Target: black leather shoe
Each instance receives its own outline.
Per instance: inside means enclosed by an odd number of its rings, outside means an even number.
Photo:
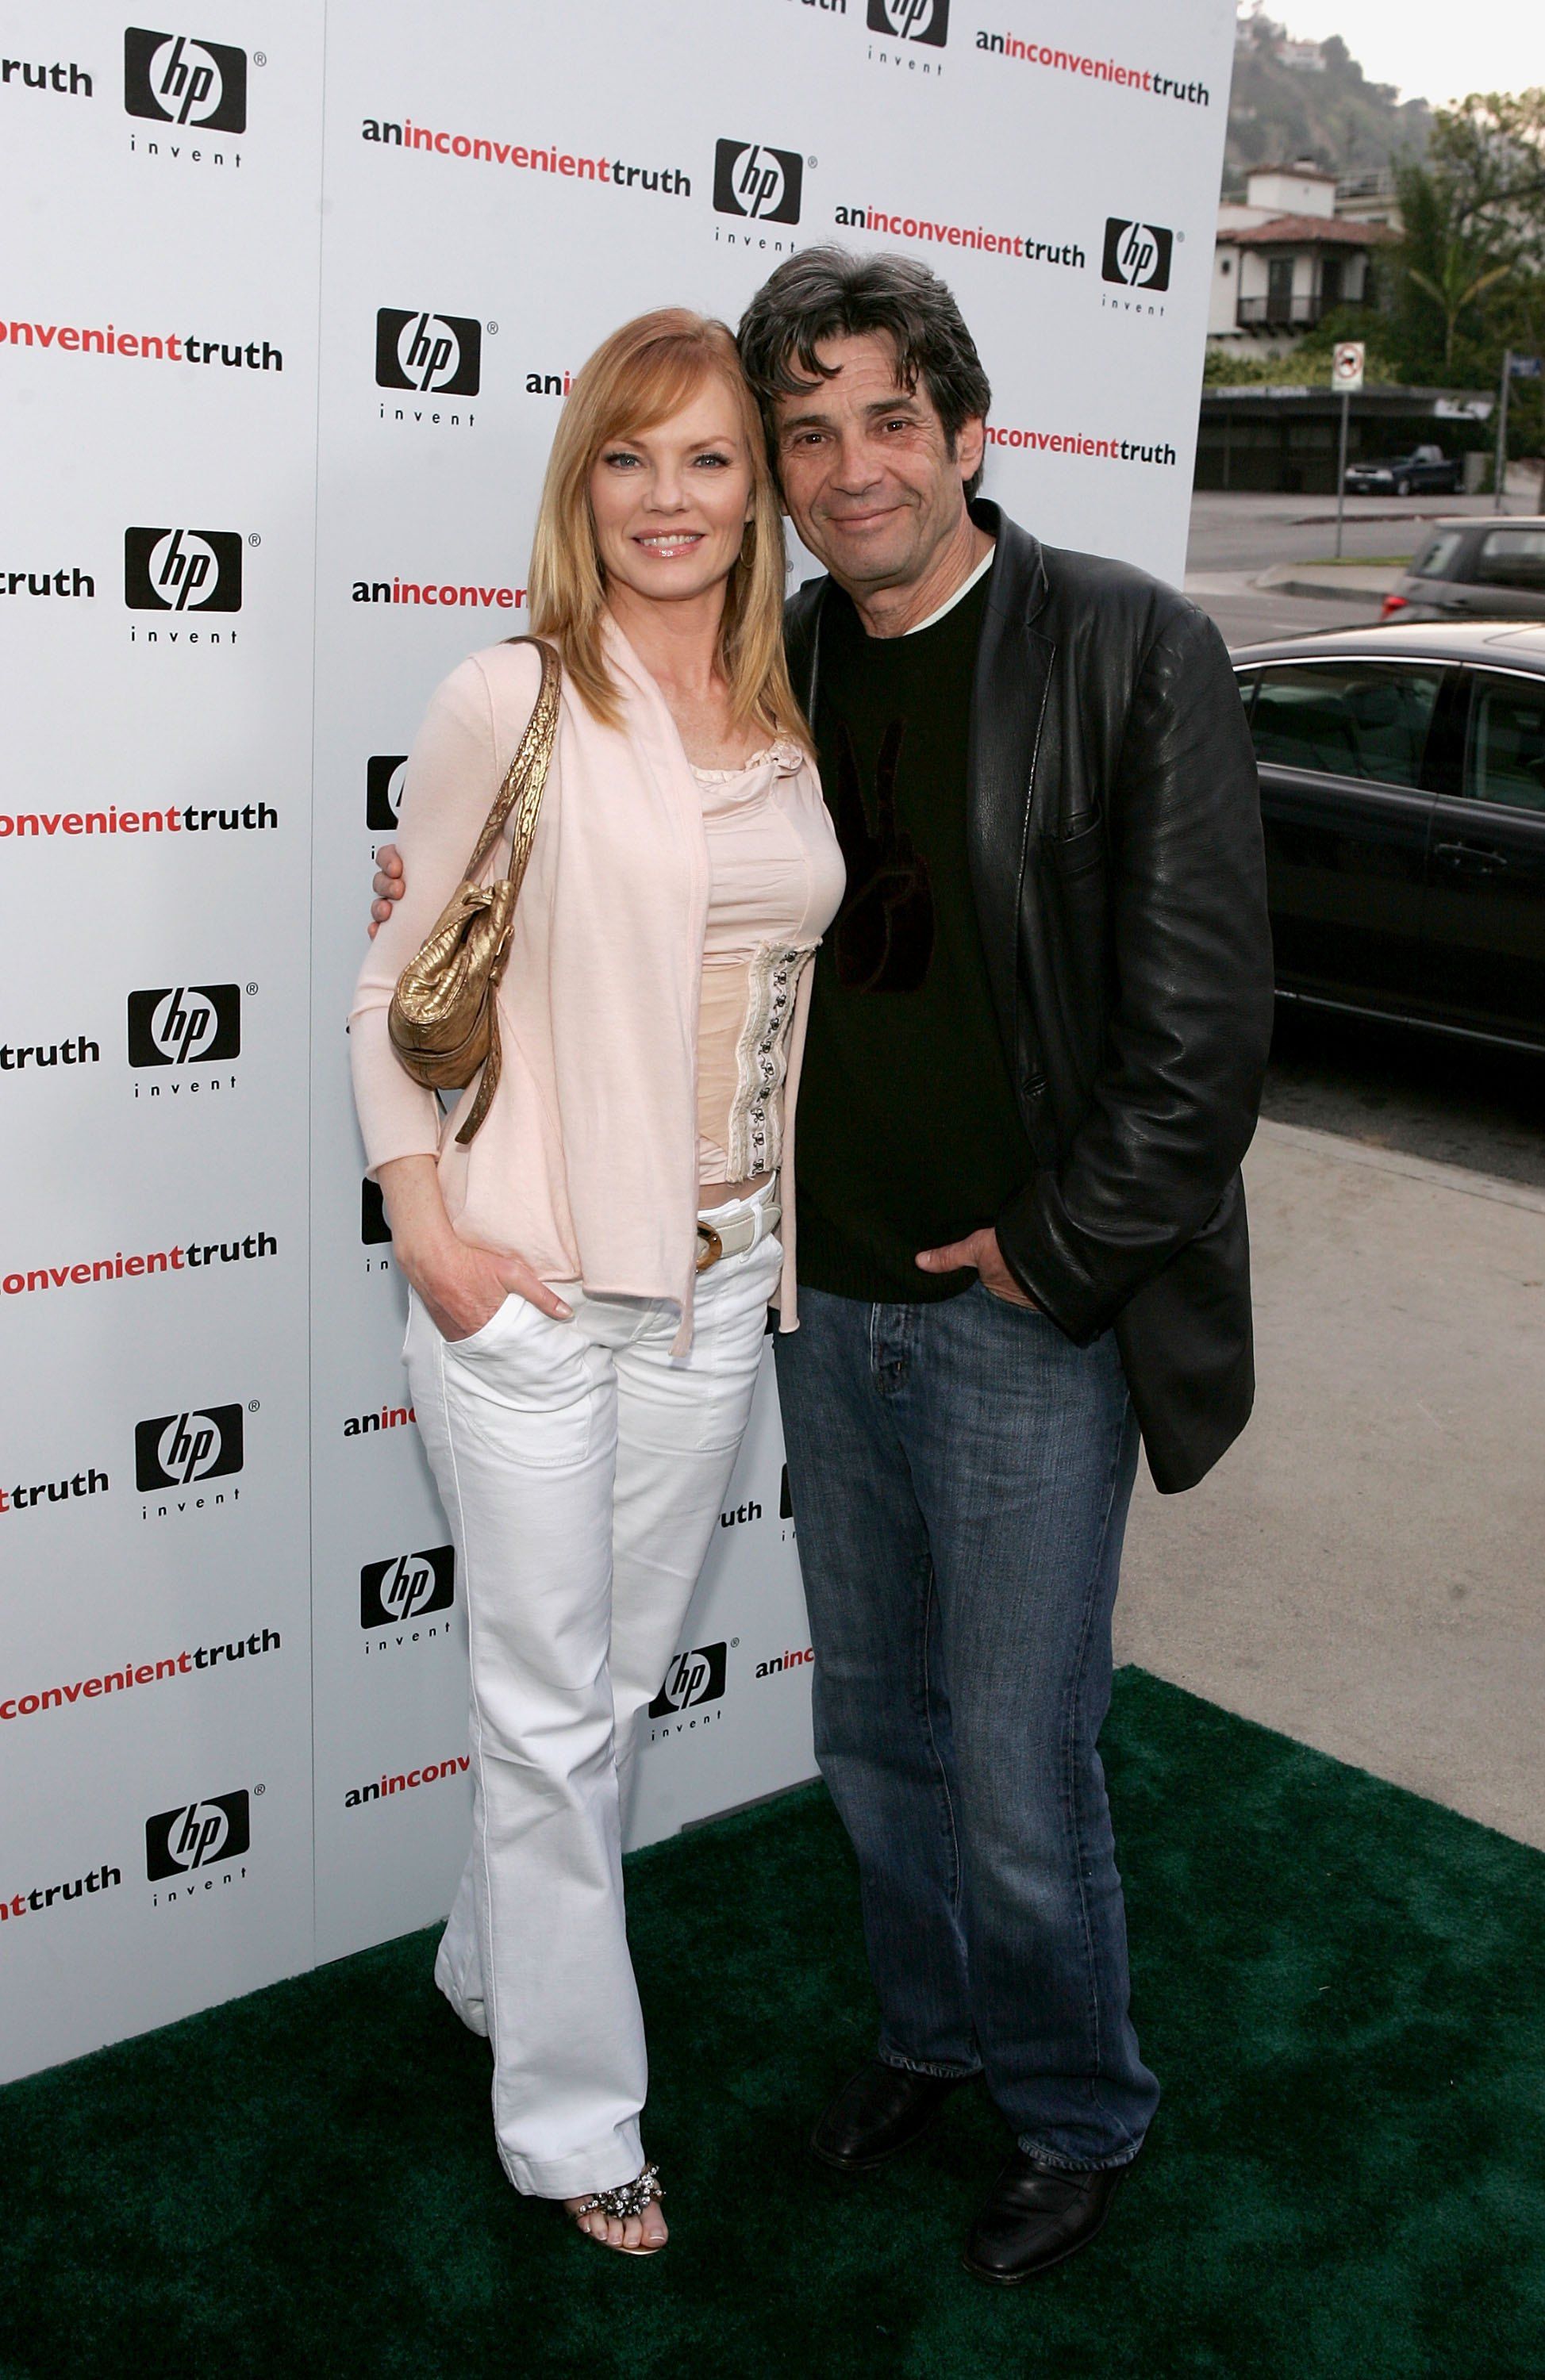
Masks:
[[[915,2072],[872,2058],[845,2084],[819,2119],[809,2143],[813,2155],[824,2164],[845,2172],[859,2172],[880,2166],[912,2144],[933,2124],[949,2095],[970,2077],[942,2077]]]
[[[971,2228],[963,2260],[967,2269],[979,2278],[1002,2285],[1016,2284],[1068,2257],[1095,2239],[1103,2227],[1115,2193],[1131,2166],[1091,2171],[1069,2171],[1040,2165],[1017,2149],[1006,2163]]]

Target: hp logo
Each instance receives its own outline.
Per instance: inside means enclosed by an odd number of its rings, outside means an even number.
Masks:
[[[156,1443],[157,1461],[166,1477],[182,1486],[211,1475],[219,1465],[223,1440],[218,1424],[208,1415],[178,1415],[162,1432]]]
[[[130,994],[128,1005],[128,1062],[135,1067],[216,1062],[237,1056],[240,1049],[240,990],[235,983],[146,990]]]
[[[1165,227],[1126,219],[1107,219],[1102,265],[1102,279],[1134,287],[1163,291],[1169,287],[1174,241],[1174,232]]]
[[[650,1706],[651,1716],[663,1717],[723,1697],[725,1687],[727,1644],[722,1642],[678,1654],[673,1661],[659,1693]]]
[[[126,604],[139,610],[233,612],[241,608],[242,541],[238,533],[185,528],[131,528],[126,533]]]
[[[761,144],[720,140],[715,149],[714,204],[716,211],[772,223],[794,223],[799,220],[803,166],[800,155]]]
[[[188,1486],[195,1482],[237,1473],[243,1465],[244,1413],[239,1402],[220,1407],[154,1417],[136,1425],[136,1479],[141,1492]]]
[[[869,30],[930,46],[943,47],[947,39],[949,0],[870,0],[867,18]]]
[[[149,1880],[157,1881],[236,1857],[249,1851],[250,1844],[249,1796],[245,1791],[189,1804],[155,1815],[146,1822],[147,1872]]]
[[[481,324],[474,319],[381,308],[377,313],[376,384],[424,394],[476,395],[481,387]]]
[[[400,1624],[451,1606],[454,1600],[454,1548],[448,1546],[405,1554],[363,1566],[360,1575],[360,1626],[367,1628]]]
[[[366,824],[371,832],[394,832],[398,825],[407,755],[372,755],[367,760]]]
[[[246,128],[247,60],[245,52],[227,45],[131,26],[125,31],[125,103],[127,113],[153,120],[238,133]]]

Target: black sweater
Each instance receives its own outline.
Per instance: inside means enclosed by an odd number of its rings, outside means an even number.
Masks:
[[[976,1274],[925,1275],[913,1261],[919,1250],[955,1241],[991,1222],[1034,1171],[994,1012],[967,857],[967,747],[973,667],[988,590],[985,578],[932,626],[899,638],[869,638],[849,599],[831,588],[822,625],[822,664],[815,725],[821,778],[847,865],[847,892],[818,956],[799,1095],[797,1154],[800,1279],[805,1285],[869,1301],[929,1301],[960,1293]]]

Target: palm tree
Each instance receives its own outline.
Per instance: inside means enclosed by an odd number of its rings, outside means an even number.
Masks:
[[[1444,315],[1444,378],[1452,373],[1454,346],[1461,316],[1487,289],[1510,276],[1513,268],[1505,263],[1484,271],[1467,279],[1474,260],[1463,243],[1455,241],[1445,250],[1440,278],[1434,279],[1408,262],[1405,268],[1408,278],[1437,302]]]
[[[1442,319],[1442,369],[1444,379],[1450,378],[1462,319],[1487,291],[1509,277],[1515,269],[1510,261],[1498,261],[1496,247],[1466,230],[1454,197],[1426,169],[1407,165],[1399,175],[1404,236],[1397,261],[1400,273],[1435,304]]]

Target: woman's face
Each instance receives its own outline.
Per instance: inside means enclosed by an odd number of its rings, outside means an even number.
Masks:
[[[649,430],[606,443],[592,467],[589,489],[600,556],[609,586],[622,585],[643,599],[666,602],[700,597],[728,578],[737,559],[754,500],[751,461],[735,397],[717,375],[710,375],[678,412]]]

